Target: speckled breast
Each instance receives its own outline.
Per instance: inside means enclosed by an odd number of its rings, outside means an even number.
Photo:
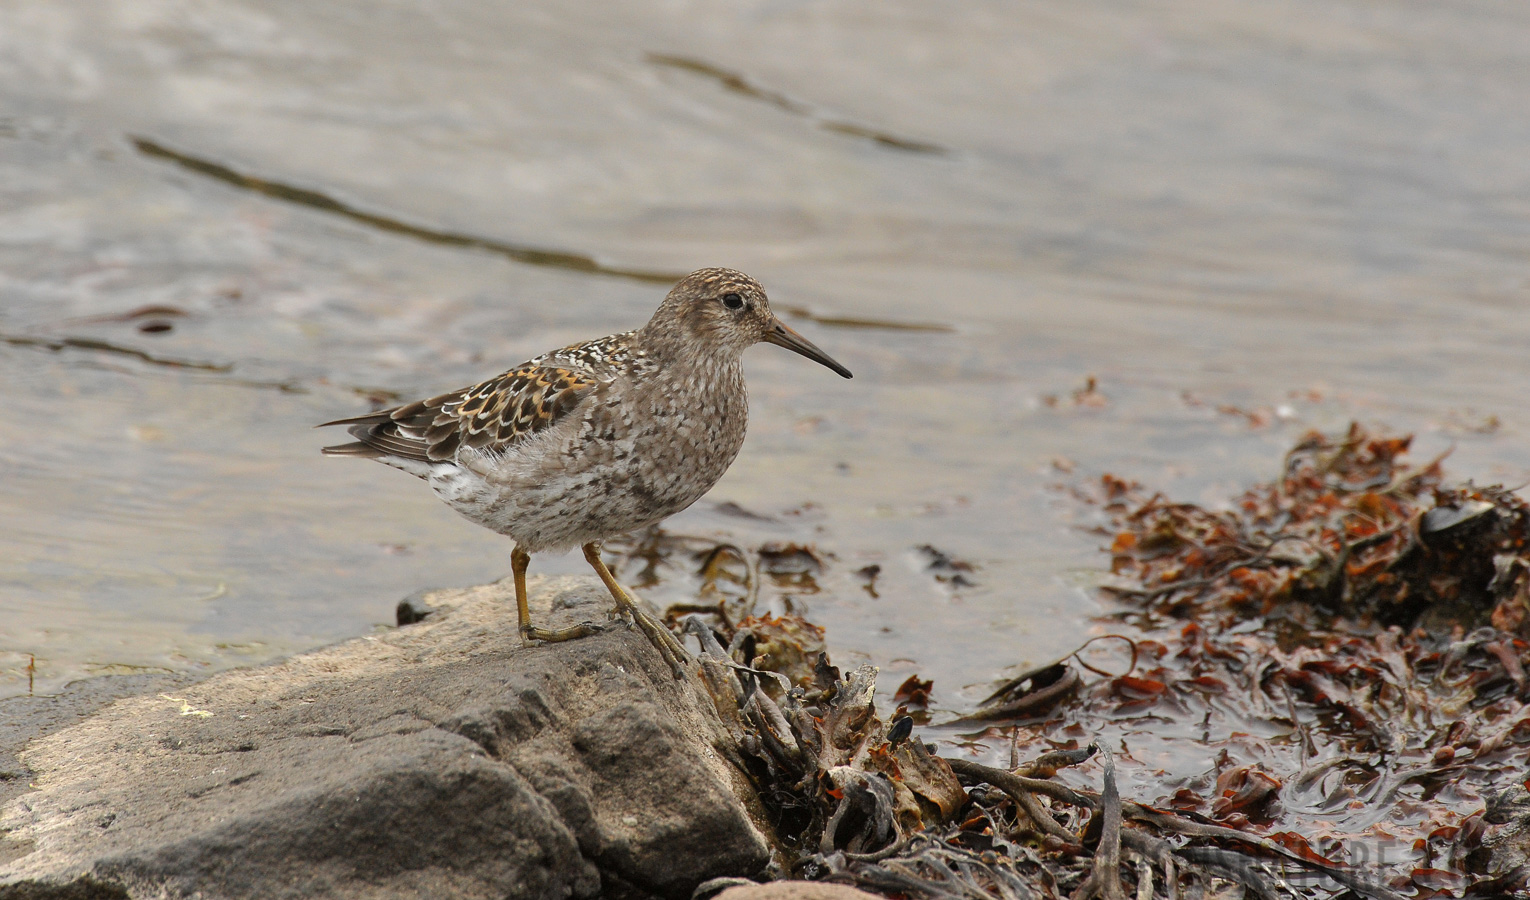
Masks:
[[[643,527],[690,506],[720,480],[740,451],[746,433],[747,397],[740,369],[735,365],[687,372],[674,378],[654,378],[622,393],[616,412],[631,445],[608,474],[610,489],[631,499],[631,518],[622,531]]]
[[[691,505],[717,483],[738,454],[746,433],[747,399],[738,367],[724,368],[706,379],[693,373],[614,385],[594,401],[558,448],[542,458],[535,471],[505,481],[485,508],[457,507],[464,515],[513,538],[529,551],[565,549],[647,527]]]

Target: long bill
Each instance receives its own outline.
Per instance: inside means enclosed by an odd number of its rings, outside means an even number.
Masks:
[[[845,378],[853,378],[852,373],[803,336],[780,321],[775,319],[762,340],[793,351],[830,369]]]

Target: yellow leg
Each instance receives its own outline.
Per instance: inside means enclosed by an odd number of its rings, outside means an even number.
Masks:
[[[512,552],[512,568],[518,615],[519,629],[524,635],[531,626],[526,584],[526,573],[530,560],[530,555],[516,545]]]
[[[655,620],[642,609],[616,580],[601,558],[598,543],[590,542],[582,547],[586,559],[596,572],[617,603],[616,614],[627,613],[655,646],[671,668],[677,680],[685,674],[688,655],[683,646],[663,624]]]
[[[512,551],[512,568],[516,597],[520,631],[525,639],[549,642],[561,642],[591,635],[601,630],[599,626],[587,622],[564,629],[552,630],[531,625],[526,584],[526,573],[531,556],[518,546]]]

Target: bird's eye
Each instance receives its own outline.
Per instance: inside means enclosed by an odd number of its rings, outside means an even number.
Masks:
[[[741,309],[744,305],[744,301],[740,293],[734,292],[729,292],[722,295],[721,300],[724,306],[732,310],[736,310]]]

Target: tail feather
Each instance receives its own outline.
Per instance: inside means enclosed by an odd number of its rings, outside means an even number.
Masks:
[[[342,457],[371,458],[376,459],[386,455],[383,451],[359,441],[350,443],[325,447],[321,449],[322,454],[327,456]]]
[[[329,421],[315,426],[319,428],[337,425],[378,424],[390,421],[393,410],[387,409],[371,413]]]
[[[344,424],[353,423],[348,430],[356,442],[322,448],[324,455],[388,460],[394,458],[424,463],[439,462],[430,459],[428,445],[419,437],[406,433],[403,426],[385,412],[371,415],[339,420],[328,424]]]

